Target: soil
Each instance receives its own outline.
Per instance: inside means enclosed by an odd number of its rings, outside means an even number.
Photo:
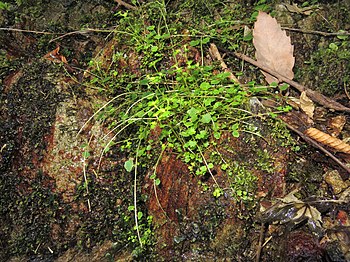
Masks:
[[[140,248],[134,229],[133,210],[133,175],[125,171],[124,163],[130,156],[115,145],[104,154],[105,141],[112,139],[114,134],[107,120],[97,120],[91,116],[111,98],[109,94],[86,84],[86,72],[92,57],[107,69],[116,45],[123,47],[109,32],[85,30],[66,35],[81,28],[111,28],[116,22],[115,13],[126,8],[112,1],[91,0],[82,2],[68,0],[59,2],[22,0],[14,2],[0,1],[0,155],[0,261],[252,261],[350,261],[350,207],[348,203],[350,196],[350,175],[321,151],[306,143],[295,134],[291,134],[277,122],[258,119],[248,120],[250,125],[260,130],[261,138],[247,133],[237,139],[229,133],[223,134],[217,144],[218,151],[227,162],[235,160],[243,164],[237,169],[242,177],[249,171],[256,180],[242,182],[255,188],[255,200],[251,202],[237,201],[230,192],[230,183],[224,170],[216,166],[211,171],[213,175],[193,176],[186,165],[171,150],[164,152],[155,171],[162,185],[155,190],[150,170],[144,167],[137,182],[138,210],[143,212],[142,226],[149,233],[145,247]],[[347,38],[321,35],[315,31],[334,32],[349,30],[350,1],[314,1],[313,15],[289,10],[276,0],[271,7],[283,27],[308,29],[309,33],[288,31],[294,45],[296,64],[295,80],[344,104],[349,107],[347,89],[350,72],[350,43]],[[350,127],[347,114],[333,111],[317,106],[313,126],[344,139],[349,137]],[[135,75],[139,74],[136,54],[131,52],[119,67]],[[253,80],[264,81],[258,69],[245,64],[243,68],[245,75],[240,77],[241,83]],[[226,189],[221,197],[217,198],[203,187],[214,188],[216,182]],[[250,15],[256,5],[254,1],[238,1],[244,12]],[[299,125],[304,116],[297,117],[286,114],[284,119]],[[227,57],[227,63],[236,68],[241,66],[241,61]],[[344,164],[350,161],[349,155],[334,152]],[[251,46],[242,46],[246,53],[255,56]],[[167,3],[175,10],[184,3]],[[160,136],[156,128],[152,134],[153,141]],[[298,93],[292,89],[288,95],[298,97]],[[205,6],[188,3],[198,10]],[[9,9],[1,8],[2,3],[8,3]]]

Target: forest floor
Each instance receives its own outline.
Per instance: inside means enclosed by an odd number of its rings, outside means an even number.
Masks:
[[[350,1],[317,1],[286,3],[278,1],[158,1],[114,1],[90,0],[82,2],[65,0],[60,2],[23,0],[19,1],[0,1],[0,220],[0,261],[299,261],[350,261],[350,198],[349,159],[350,146],[346,142],[350,138],[348,85],[350,73]],[[287,84],[267,83],[255,59],[253,27],[260,12],[270,13],[287,33],[294,48],[294,82]]]

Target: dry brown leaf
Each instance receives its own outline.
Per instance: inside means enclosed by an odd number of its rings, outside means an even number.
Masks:
[[[322,144],[328,146],[336,151],[345,153],[350,154],[350,145],[341,140],[323,132],[315,128],[308,128],[304,133],[313,139]]]
[[[328,126],[331,130],[331,135],[334,137],[340,136],[339,135],[343,129],[343,128],[346,123],[346,117],[343,115],[338,115],[338,116],[331,118],[328,122]]]
[[[256,58],[261,64],[290,79],[293,79],[294,75],[293,70],[295,60],[293,53],[294,48],[292,44],[289,36],[287,36],[285,31],[281,29],[280,25],[277,23],[276,19],[264,12],[259,11],[258,17],[254,25],[253,36],[253,43],[256,49]],[[268,83],[276,82],[277,83],[281,82],[280,80],[265,72],[263,72]]]
[[[51,51],[44,56],[45,59],[58,63],[59,62],[63,62],[65,64],[69,63],[68,62],[67,60],[63,55],[59,54],[60,46],[57,46],[57,48]]]
[[[314,112],[315,108],[313,101],[307,97],[306,92],[307,91],[303,91],[300,96],[300,106],[302,110],[306,113],[308,117],[312,119],[313,117]]]

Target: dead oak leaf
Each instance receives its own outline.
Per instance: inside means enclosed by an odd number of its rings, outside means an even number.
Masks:
[[[253,43],[256,49],[256,58],[259,63],[292,80],[294,76],[293,70],[295,59],[293,55],[294,48],[292,44],[289,36],[287,36],[285,31],[281,29],[280,25],[277,23],[276,19],[264,12],[259,11],[257,18],[257,20],[254,25],[253,36]],[[266,81],[270,84],[274,82],[278,83],[282,81],[265,72],[262,73],[265,75]]]

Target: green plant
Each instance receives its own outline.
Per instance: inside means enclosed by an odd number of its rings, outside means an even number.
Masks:
[[[128,236],[128,241],[129,241],[136,244],[138,241],[140,244],[140,246],[138,246],[133,250],[133,254],[136,258],[137,257],[142,254],[143,251],[145,247],[153,245],[153,241],[154,233],[152,230],[152,222],[153,218],[154,217],[150,216],[145,217],[143,213],[144,212],[138,211],[137,214],[137,218],[138,224],[134,226],[131,230],[127,232]],[[129,205],[128,210],[132,212],[135,210],[135,206],[130,206]],[[124,220],[128,221],[131,217],[125,215]],[[138,231],[142,231],[142,235],[140,237]],[[136,231],[136,236],[135,234]]]
[[[9,10],[10,8],[10,4],[5,2],[0,1],[0,10]]]
[[[220,166],[227,173],[231,183],[231,192],[237,201],[249,202],[254,199],[256,177],[245,167],[235,162],[228,162],[213,153],[223,134],[230,133],[234,138],[238,138],[244,132],[260,136],[246,121],[257,116],[247,110],[250,97],[263,93],[267,94],[269,88],[274,92],[274,87],[259,87],[252,82],[248,86],[230,81],[228,72],[220,72],[221,68],[215,63],[205,63],[205,51],[211,41],[218,37],[217,29],[226,30],[228,26],[238,23],[224,18],[218,22],[211,19],[214,30],[203,32],[204,28],[190,28],[189,34],[178,34],[178,23],[169,22],[172,17],[167,11],[165,3],[156,1],[148,4],[149,9],[141,9],[138,15],[143,17],[143,20],[127,12],[119,12],[115,15],[120,18],[120,23],[115,32],[116,36],[123,45],[112,56],[112,61],[107,70],[101,70],[101,62],[90,62],[96,69],[90,84],[101,90],[109,90],[119,94],[99,109],[95,115],[98,119],[107,121],[115,137],[105,141],[101,156],[110,150],[112,144],[117,145],[128,156],[124,164],[125,170],[134,174],[134,204],[128,209],[134,213],[135,226],[129,241],[139,242],[141,250],[150,233],[148,223],[144,222],[144,212],[137,205],[137,180],[142,179],[142,170],[149,169],[155,170],[164,151],[170,151],[187,164],[190,172],[198,176],[210,174],[215,183],[211,191],[214,197],[219,198],[224,192],[212,173],[213,169]],[[226,39],[222,42],[243,40],[242,31],[231,33],[235,30],[231,28],[225,32]],[[156,187],[161,183],[155,172],[151,176]],[[277,112],[288,111],[288,107],[280,107]],[[208,190],[207,185],[203,185],[203,190]],[[159,14],[155,19],[154,13]],[[128,65],[123,67],[119,64]]]

